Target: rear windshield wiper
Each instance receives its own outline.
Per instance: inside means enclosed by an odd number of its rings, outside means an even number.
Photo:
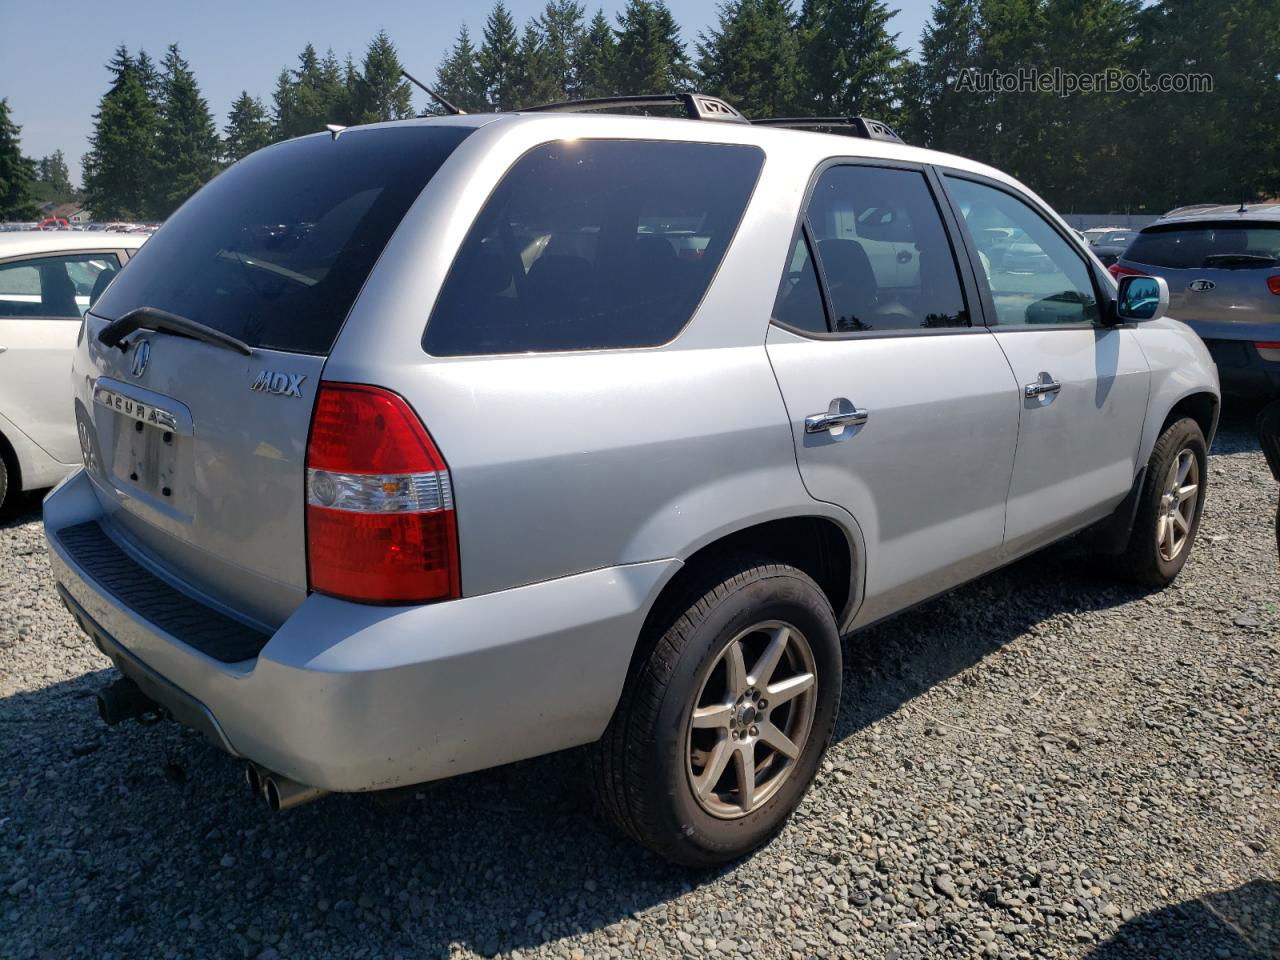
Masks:
[[[1267,256],[1242,253],[1213,254],[1205,257],[1202,265],[1206,267],[1236,265],[1255,265],[1264,266],[1276,263],[1276,258]]]
[[[228,334],[187,318],[151,306],[143,306],[132,310],[110,323],[99,332],[97,340],[108,347],[117,347],[123,350],[121,343],[129,334],[139,329],[144,329],[167,332],[200,340],[235,351],[247,356],[253,355],[253,349],[246,343]]]

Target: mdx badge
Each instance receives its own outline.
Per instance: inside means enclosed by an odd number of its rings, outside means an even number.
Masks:
[[[284,396],[302,398],[301,385],[307,376],[296,374],[262,370],[257,375],[251,386],[251,391]]]

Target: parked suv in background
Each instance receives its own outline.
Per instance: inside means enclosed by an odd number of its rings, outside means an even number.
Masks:
[[[1115,276],[1150,274],[1166,278],[1170,289],[1170,312],[1193,328],[1205,341],[1217,365],[1225,392],[1260,397],[1280,397],[1280,202],[1250,206],[1195,206],[1174,211],[1144,229],[1110,269]]]
[[[86,467],[47,498],[46,531],[59,591],[76,619],[125,676],[99,700],[107,720],[163,709],[249,763],[250,779],[277,809],[332,791],[368,791],[427,781],[589,743],[594,786],[611,821],[664,856],[689,865],[722,862],[752,849],[780,829],[811,783],[836,722],[843,673],[840,637],[1082,529],[1129,576],[1158,587],[1177,576],[1196,538],[1218,405],[1218,382],[1204,345],[1182,324],[1161,317],[1168,291],[1151,277],[1116,287],[1059,217],[1013,179],[977,163],[904,145],[878,125],[856,120],[857,138],[751,125],[723,102],[686,94],[690,112],[727,121],[537,112],[411,120],[301,138],[264,149],[226,170],[167,221],[92,312],[73,364]],[[1045,263],[1033,272],[1008,272],[982,249],[1012,236]]]

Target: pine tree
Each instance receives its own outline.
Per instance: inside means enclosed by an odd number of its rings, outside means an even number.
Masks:
[[[564,91],[559,86],[550,61],[549,52],[536,22],[530,21],[526,25],[518,50],[514,72],[516,105],[525,106],[557,101],[564,98]]]
[[[803,86],[812,112],[821,115],[866,115],[892,124],[896,122],[904,78],[905,53],[897,44],[898,35],[889,33],[888,24],[893,13],[883,0],[809,0],[802,11],[802,50]]]
[[[482,111],[486,108],[483,85],[480,77],[477,52],[472,42],[468,28],[463,24],[454,45],[445,57],[437,71],[435,88],[439,94],[459,108],[467,112]]]
[[[698,45],[700,89],[721,95],[748,116],[761,117],[785,115],[795,111],[798,95],[799,69],[799,38],[789,0],[732,0],[720,7],[718,24],[702,36]]]
[[[549,0],[538,19],[538,26],[544,47],[545,69],[553,85],[551,92],[553,100],[580,97],[574,54],[583,30],[584,7],[573,0]]]
[[[590,98],[609,96],[616,92],[617,48],[615,34],[602,10],[598,10],[587,27],[577,38],[573,53],[574,71],[576,82],[575,96]]]
[[[156,145],[158,118],[156,108],[146,89],[143,75],[124,45],[118,47],[108,69],[112,75],[111,87],[103,97],[94,116],[94,130],[90,137],[90,149],[83,159],[84,183],[87,205],[97,219],[132,219],[144,216],[148,210],[152,187],[156,180]]]
[[[136,67],[143,86],[152,102],[158,110],[164,95],[163,78],[161,73],[145,50],[140,49],[136,61]]]
[[[380,30],[368,47],[356,85],[356,97],[355,104],[358,122],[369,123],[410,118],[413,114],[410,84],[401,77],[402,68],[394,46],[385,31]]]
[[[153,187],[150,211],[153,218],[164,219],[217,173],[219,144],[215,122],[188,63],[181,55],[177,44],[170,44],[164,60],[163,85],[164,95],[159,120],[156,152],[157,174]]]
[[[33,219],[37,212],[31,198],[32,183],[35,177],[32,161],[22,154],[20,142],[21,127],[12,121],[7,97],[0,100],[0,221]]]
[[[974,144],[972,124],[975,104],[975,94],[956,89],[956,84],[965,72],[977,67],[979,36],[979,20],[976,0],[935,0],[931,16],[922,33],[919,62],[907,84],[908,94],[905,112],[909,118],[903,131],[909,141],[941,150],[963,154],[969,153]]]
[[[348,89],[343,68],[331,47],[320,62],[317,77],[317,88],[322,111],[326,118],[325,122],[346,126],[357,122],[354,103]]]
[[[486,21],[478,61],[480,77],[485,91],[486,101],[491,109],[501,111],[514,109],[518,104],[516,69],[519,52],[519,45],[513,19],[502,0],[498,0]]]
[[[1236,202],[1280,194],[1280,6],[1274,0],[1161,0],[1141,12],[1139,35],[1143,42],[1135,61],[1154,77],[1163,74],[1207,74],[1213,77],[1212,91],[1137,97],[1130,110],[1125,142],[1133,147],[1126,184],[1133,196],[1146,198],[1150,212],[1161,212],[1174,206],[1203,201]]]
[[[231,107],[227,125],[224,129],[224,155],[229,162],[235,162],[272,142],[272,129],[263,104],[258,98],[250,96],[247,91],[243,91]]]
[[[65,195],[73,192],[68,169],[63,151],[57,148],[54,153],[41,159],[39,163],[38,179],[50,186],[55,193]]]
[[[976,157],[1034,185],[1043,155],[1043,149],[1039,142],[1043,134],[1043,111],[1053,93],[1036,90],[1017,90],[977,96],[975,104]],[[1045,68],[1043,40],[1045,32],[1044,11],[1041,0],[982,0],[978,68],[985,73],[1015,74],[1020,70]]]
[[[628,0],[627,6],[619,16],[616,82],[620,94],[639,94],[672,92],[687,88],[692,77],[684,45],[673,17],[663,0]]]

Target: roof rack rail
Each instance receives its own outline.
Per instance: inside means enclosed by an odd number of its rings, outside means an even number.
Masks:
[[[680,106],[689,119],[742,123],[750,122],[736,109],[720,98],[694,92],[668,94],[617,96],[563,101],[518,108],[520,112],[575,112],[606,111],[612,108],[640,108],[664,106]]]
[[[861,116],[836,116],[832,117],[763,118],[749,121],[756,125],[837,133],[871,139],[902,143],[902,138],[889,126],[879,121]]]

